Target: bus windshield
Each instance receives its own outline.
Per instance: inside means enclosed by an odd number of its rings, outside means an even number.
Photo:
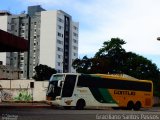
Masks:
[[[56,81],[63,80],[64,75],[52,75],[50,79],[50,83],[52,81]]]

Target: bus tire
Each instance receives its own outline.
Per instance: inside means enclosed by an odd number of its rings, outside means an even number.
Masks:
[[[77,102],[76,107],[77,110],[83,110],[85,106],[85,100],[81,99],[80,98]]]
[[[140,110],[141,106],[141,102],[139,101],[137,101],[134,106],[134,110]]]
[[[133,101],[129,101],[127,105],[127,110],[132,110],[134,107],[134,105]]]

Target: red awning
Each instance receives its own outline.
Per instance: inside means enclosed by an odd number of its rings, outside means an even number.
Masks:
[[[28,40],[26,40],[22,38],[9,33],[2,30],[0,30],[0,52],[23,52],[28,50]]]

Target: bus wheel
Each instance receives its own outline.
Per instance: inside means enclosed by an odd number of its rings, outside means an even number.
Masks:
[[[141,102],[139,101],[137,101],[134,106],[134,110],[140,110],[141,106]]]
[[[77,101],[76,108],[78,110],[83,110],[85,106],[85,101],[82,99],[81,99]]]
[[[132,110],[134,107],[134,103],[131,101],[129,101],[127,105],[127,110]]]

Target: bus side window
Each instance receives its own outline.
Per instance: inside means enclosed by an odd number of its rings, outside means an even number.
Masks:
[[[76,78],[78,76],[74,75],[66,75],[65,81],[63,86],[62,97],[71,97],[73,93],[74,87],[75,86]]]

